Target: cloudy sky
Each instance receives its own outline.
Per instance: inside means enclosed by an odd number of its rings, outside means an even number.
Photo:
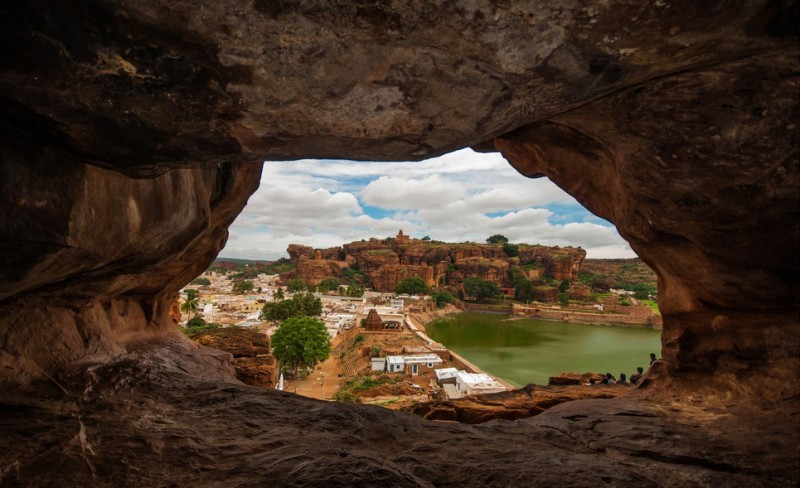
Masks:
[[[307,160],[265,163],[260,187],[231,228],[229,240],[220,257],[270,260],[287,257],[286,248],[291,242],[324,249],[371,237],[383,238],[396,235],[400,229],[412,237],[454,242],[472,241],[482,243],[492,234],[501,234],[518,243],[584,247],[590,258],[635,257],[634,253],[610,223],[593,215],[546,178],[530,179],[521,176],[498,154],[482,154],[466,149],[421,162],[361,162],[337,160]]]

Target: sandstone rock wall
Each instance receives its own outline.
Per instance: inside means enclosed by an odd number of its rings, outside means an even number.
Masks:
[[[386,292],[393,291],[401,279],[414,276],[422,278],[430,286],[441,284],[457,286],[467,277],[479,277],[493,282],[500,286],[509,286],[508,271],[512,263],[520,264],[521,259],[517,257],[507,257],[501,245],[429,242],[403,236],[399,238],[380,240],[374,239],[346,244],[341,247],[316,250],[299,244],[290,245],[288,251],[298,270],[291,275],[303,278],[307,283],[317,284],[327,276],[340,276],[340,268],[354,263],[359,270],[369,276],[375,290]],[[547,276],[557,279],[575,280],[585,254],[583,249],[520,245],[526,263],[534,263],[542,268]],[[334,261],[343,257],[345,261]],[[539,279],[538,273],[532,278]]]
[[[0,287],[0,342],[7,364],[14,364],[13,369],[32,367],[18,378],[34,377],[87,355],[118,354],[129,340],[173,334],[176,327],[168,312],[178,290],[208,267],[227,239],[228,228],[257,185],[262,164],[224,163],[167,170],[152,178],[133,179],[118,172],[83,163],[43,143],[33,141],[3,125],[0,130],[6,138],[13,135],[18,144],[0,144],[0,195]],[[51,340],[29,340],[32,336]]]
[[[327,277],[341,277],[341,267],[338,261],[323,259],[309,259],[303,256],[296,262],[296,269],[293,275],[299,277],[307,284],[316,286]]]

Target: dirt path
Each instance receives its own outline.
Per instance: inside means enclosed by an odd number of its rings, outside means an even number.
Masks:
[[[343,372],[338,360],[332,353],[326,360],[316,366],[315,370],[306,377],[302,379],[289,381],[285,386],[285,391],[296,393],[311,398],[330,400],[344,381],[344,379],[338,376]],[[338,336],[333,339],[332,350],[336,347],[341,336]]]

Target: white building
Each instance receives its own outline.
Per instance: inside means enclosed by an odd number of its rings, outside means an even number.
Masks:
[[[410,374],[417,375],[427,370],[432,370],[435,366],[443,363],[442,359],[436,354],[431,353],[427,354],[420,354],[397,356],[388,356],[386,359],[386,371],[392,373],[405,371],[406,366],[408,366]]]
[[[386,371],[391,373],[396,372],[401,372],[405,369],[405,364],[404,360],[402,356],[386,356]]]
[[[506,391],[505,387],[490,376],[482,373],[468,373],[464,371],[459,371],[456,376],[456,387],[460,394],[465,396],[479,394],[496,393]]]
[[[454,383],[458,373],[457,369],[453,367],[448,368],[441,368],[435,370],[437,381],[440,384],[447,382],[448,383]]]
[[[371,360],[371,371],[382,371],[386,370],[386,365],[387,359],[380,357],[372,357]]]

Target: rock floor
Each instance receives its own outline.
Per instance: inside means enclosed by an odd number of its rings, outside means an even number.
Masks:
[[[326,486],[504,486],[662,486],[797,486],[800,419],[797,397],[763,411],[745,406],[706,405],[683,400],[653,402],[628,395],[614,399],[577,401],[561,404],[536,417],[518,421],[498,420],[479,425],[434,422],[377,407],[322,402],[289,393],[250,387],[227,379],[224,368],[213,370],[218,358],[178,343],[146,344],[110,362],[73,368],[54,381],[30,391],[5,391],[0,398],[0,486],[191,486]],[[195,374],[204,370],[204,380]]]

